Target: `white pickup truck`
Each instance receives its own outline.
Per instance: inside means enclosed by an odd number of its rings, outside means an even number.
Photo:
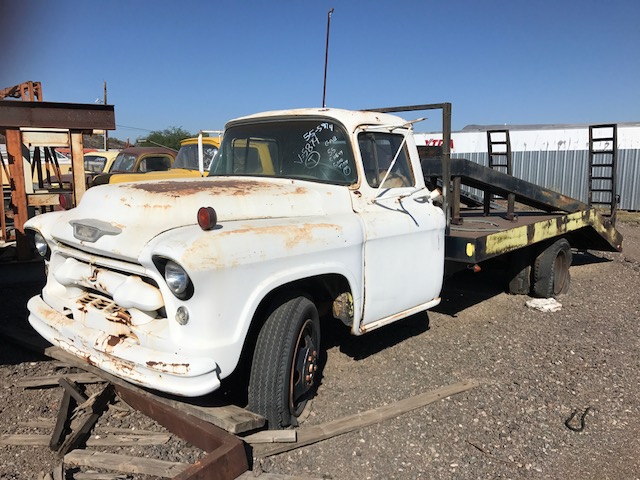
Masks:
[[[41,294],[28,301],[29,322],[46,340],[110,373],[146,387],[185,396],[199,396],[216,390],[245,357],[251,362],[247,407],[265,417],[272,429],[294,424],[317,386],[321,336],[320,313],[331,312],[357,336],[439,304],[443,279],[446,214],[433,202],[440,192],[426,188],[410,122],[386,113],[327,109],[302,109],[258,114],[230,121],[208,177],[105,185],[89,189],[76,209],[36,216],[25,227],[48,266],[47,282]]]
[[[108,372],[143,386],[183,396],[200,396],[216,390],[233,373],[248,370],[248,408],[265,417],[271,429],[293,425],[317,387],[322,317],[332,314],[357,336],[439,304],[444,274],[499,264],[507,271],[505,286],[510,293],[549,297],[568,293],[573,250],[622,251],[622,236],[615,229],[615,210],[608,218],[590,205],[465,159],[450,157],[446,140],[435,156],[428,145],[415,145],[412,124],[389,112],[442,109],[444,138],[450,135],[451,103],[371,110],[305,109],[263,113],[230,121],[207,177],[111,184],[89,189],[76,209],[39,215],[26,222],[25,229],[49,268],[44,292],[28,301],[29,321],[44,338]],[[462,186],[483,191],[482,202],[464,192]],[[426,187],[430,185],[446,185],[442,192]]]

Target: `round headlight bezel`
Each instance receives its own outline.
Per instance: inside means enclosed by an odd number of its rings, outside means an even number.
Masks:
[[[43,235],[39,231],[34,231],[33,236],[33,242],[36,252],[43,258],[48,258],[50,251],[49,245]]]
[[[167,285],[172,294],[178,298],[185,299],[191,296],[193,289],[191,281],[189,276],[185,269],[173,260],[167,260],[164,266],[164,278]]]

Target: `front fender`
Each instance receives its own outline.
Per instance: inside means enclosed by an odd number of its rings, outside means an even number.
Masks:
[[[351,285],[357,312],[361,311],[363,267],[362,257],[364,236],[361,224],[355,215],[333,215],[328,223],[328,217],[315,217],[226,222],[212,231],[204,231],[197,227],[184,227],[166,232],[153,239],[144,250],[140,261],[148,268],[155,268],[152,257],[157,256],[173,259],[186,270],[192,280],[194,288],[193,296],[187,300],[180,300],[169,293],[165,285],[161,285],[168,317],[172,319],[178,306],[187,307],[190,317],[189,324],[182,326],[174,325],[174,338],[184,344],[198,349],[215,350],[222,378],[231,373],[237,364],[245,338],[260,302],[273,290],[290,282],[324,274],[336,274],[344,276]]]
[[[52,229],[57,225],[65,221],[66,211],[54,211],[35,216],[26,221],[23,228],[28,229],[38,230],[45,238],[49,242],[52,238]]]

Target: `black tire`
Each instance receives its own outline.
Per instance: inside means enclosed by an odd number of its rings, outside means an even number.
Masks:
[[[296,297],[280,304],[271,312],[258,335],[251,368],[248,392],[248,409],[265,417],[270,429],[278,429],[297,424],[297,418],[303,411],[308,401],[315,393],[319,379],[318,367],[320,340],[320,326],[318,313],[314,304],[307,297]]]
[[[564,238],[556,241],[549,246],[536,257],[533,267],[533,285],[532,292],[534,296],[545,298],[549,298],[568,293],[570,286],[570,274],[569,270],[572,262],[572,254],[569,242]]]
[[[508,272],[509,279],[508,286],[508,292],[513,295],[529,295],[531,288],[531,254],[527,251],[520,251],[512,254],[509,259]]]

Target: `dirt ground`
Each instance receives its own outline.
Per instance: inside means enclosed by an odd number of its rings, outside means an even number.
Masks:
[[[496,272],[464,273],[446,282],[440,307],[356,339],[334,325],[326,325],[323,335],[326,357],[322,382],[304,425],[315,425],[390,403],[469,378],[480,383],[476,388],[396,418],[316,444],[254,462],[253,470],[313,478],[352,479],[388,479],[567,478],[640,479],[640,237],[640,224],[631,222],[617,225],[625,237],[623,254],[593,252],[575,253],[570,293],[560,298],[562,310],[548,314],[526,307],[528,297],[505,295],[501,278]],[[61,396],[61,388],[27,389],[16,385],[21,379],[67,371],[59,365],[12,344],[0,335],[0,434],[51,434],[50,424],[33,424],[34,420],[53,422]],[[46,446],[0,446],[0,479],[35,479],[40,472],[50,472],[59,460]],[[39,289],[39,284],[25,281],[19,285],[2,284],[0,322],[13,328],[25,328],[25,300]],[[110,448],[102,450],[190,463],[202,453],[174,437],[165,445]],[[93,434],[100,436],[107,427],[164,431],[157,423],[117,403],[99,421]],[[569,425],[578,426],[586,408],[583,431],[573,431],[564,424],[575,410],[578,414]],[[78,471],[69,470],[66,478],[76,478]],[[130,474],[122,478],[144,478]]]

